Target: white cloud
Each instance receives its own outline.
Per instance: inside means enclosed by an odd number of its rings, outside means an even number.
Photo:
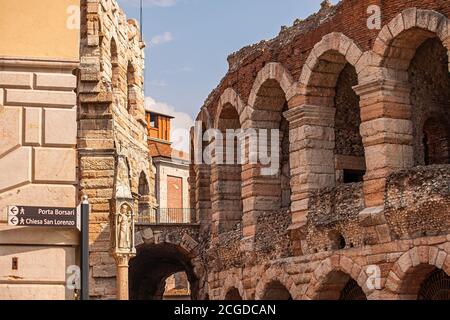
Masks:
[[[178,112],[175,107],[163,102],[156,101],[156,100],[150,97],[146,97],[145,102],[145,107],[147,111],[152,111],[172,116],[173,118],[171,124],[171,141],[173,144],[173,148],[189,153],[190,128],[194,125],[195,122],[189,114],[182,112]]]
[[[168,85],[166,81],[162,80],[152,80],[147,83],[150,85],[156,87],[167,87]]]
[[[177,0],[144,0],[144,5],[154,6],[165,7],[169,7],[175,5],[176,1]]]
[[[152,38],[150,42],[154,46],[166,43],[173,41],[173,37],[171,33],[172,32],[164,32],[163,34],[157,35],[153,37]]]

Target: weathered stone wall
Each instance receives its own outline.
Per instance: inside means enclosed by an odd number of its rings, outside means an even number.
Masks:
[[[409,170],[405,170],[393,173],[389,176],[387,184],[386,201],[386,217],[392,233],[395,239],[403,239],[414,238],[424,236],[433,236],[447,234],[450,229],[450,173],[448,164],[439,166],[419,167]]]
[[[84,0],[82,4],[81,66],[79,76],[79,106],[80,112],[79,121],[78,144],[80,155],[80,193],[88,196],[91,206],[90,242],[91,258],[91,278],[90,295],[96,298],[114,298],[116,293],[115,284],[116,264],[109,252],[111,248],[111,235],[110,220],[116,209],[116,199],[126,194],[130,197],[136,214],[139,209],[138,203],[144,199],[150,207],[156,204],[154,194],[146,195],[139,195],[139,179],[144,173],[150,192],[154,191],[154,174],[148,148],[143,95],[144,44],[141,39],[138,25],[135,20],[127,20],[123,12],[115,0]]]
[[[341,185],[337,187],[324,189],[317,192],[311,198],[308,217],[308,224],[307,241],[310,254],[325,251],[331,251],[362,246],[366,243],[369,236],[359,224],[359,214],[364,208],[363,187],[361,183]]]

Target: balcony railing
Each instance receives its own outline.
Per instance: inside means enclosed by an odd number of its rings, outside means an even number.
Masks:
[[[195,218],[193,216],[195,210],[188,208],[181,209],[169,208],[159,208],[155,209],[150,209],[143,212],[139,214],[137,220],[137,224],[144,225],[167,224],[189,224],[194,223]]]

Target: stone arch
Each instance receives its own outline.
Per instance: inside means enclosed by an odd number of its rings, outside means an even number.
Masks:
[[[198,293],[198,285],[199,277],[195,274],[195,270],[190,258],[189,253],[179,246],[168,243],[162,243],[150,245],[142,245],[137,248],[137,256],[130,261],[130,299],[135,300],[161,300],[164,292],[165,284],[166,279],[176,273],[183,272],[187,274],[192,290],[192,298],[195,299]]]
[[[364,268],[349,258],[344,256],[334,256],[323,261],[314,271],[309,286],[303,299],[310,300],[324,299],[321,297],[322,293],[327,292],[328,294],[327,299],[339,299],[339,296],[349,282],[350,281],[356,283],[364,293],[367,299],[372,294],[374,290],[367,288],[367,282],[368,276],[365,271]],[[337,283],[332,285],[336,293],[326,289],[326,286],[332,277]]]
[[[373,53],[372,66],[368,68],[364,82],[382,79],[387,87],[379,89],[389,91],[389,96],[398,96],[399,98],[392,102],[385,98],[387,102],[385,108],[396,112],[394,116],[399,123],[396,127],[402,126],[408,129],[403,140],[410,139],[409,146],[402,146],[410,149],[404,154],[405,159],[394,159],[406,167],[425,165],[425,147],[424,140],[427,136],[421,129],[424,115],[430,111],[439,112],[443,118],[450,119],[450,113],[447,108],[449,104],[450,78],[446,69],[450,70],[450,40],[449,27],[450,23],[447,17],[437,11],[420,9],[413,7],[404,10],[383,27],[373,45]],[[446,60],[447,66],[441,64],[441,58]],[[436,54],[433,59],[427,60],[432,54]]]
[[[287,292],[289,292],[290,296],[293,300],[299,300],[300,296],[299,291],[295,283],[290,275],[281,267],[277,266],[278,267],[272,267],[266,270],[259,282],[256,288],[255,296],[255,300],[261,300],[265,299],[268,288],[269,290],[272,284],[279,284],[286,289]]]
[[[382,68],[381,75],[384,79],[407,81],[407,74],[405,73],[411,60],[414,56],[417,49],[427,38],[438,37],[450,54],[450,45],[448,29],[449,22],[447,18],[441,13],[431,10],[425,10],[414,8],[408,8],[391,20],[388,24],[383,27],[374,43],[373,50],[380,58],[376,59],[378,66]]]
[[[226,300],[227,296],[231,291],[236,290],[239,294],[242,300],[248,300],[247,297],[244,287],[242,282],[236,274],[233,273],[228,275],[224,282],[223,287],[221,298],[220,300]]]
[[[196,120],[206,124],[205,125],[206,130],[213,128],[213,124],[209,110],[205,107],[203,107],[200,112]]]
[[[286,95],[286,100],[290,100],[295,93],[296,87],[293,79],[288,70],[286,70],[282,64],[277,62],[270,62],[265,65],[258,73],[249,96],[247,109],[249,106],[253,108],[261,88],[267,80],[275,80],[280,86],[283,91]],[[250,110],[249,115],[254,111]]]
[[[331,74],[335,75],[326,82],[324,87],[334,87],[336,81],[339,74],[346,62],[347,62],[355,68],[358,74],[364,68],[366,63],[365,59],[361,59],[363,52],[357,44],[351,39],[339,32],[333,32],[323,37],[321,41],[316,44],[310,53],[303,67],[299,82],[303,92],[308,95],[311,94],[311,86],[317,85],[321,87],[319,74],[321,70],[321,65],[325,61],[332,62],[325,67],[333,67]]]
[[[173,274],[184,271],[187,275],[190,283],[192,298],[197,300],[200,288],[201,273],[203,269],[197,257],[196,248],[198,244],[191,236],[190,233],[182,233],[178,230],[161,230],[157,228],[143,228],[135,233],[137,256],[130,261],[130,298],[133,300],[161,299],[164,291],[164,286],[165,280]]]
[[[250,94],[245,114],[240,118],[244,120],[243,127],[252,129],[245,132],[245,137],[242,141],[245,147],[243,171],[244,185],[248,186],[244,195],[244,220],[246,224],[243,229],[243,236],[248,239],[254,236],[258,216],[264,211],[286,209],[290,207],[291,201],[290,150],[289,133],[289,123],[282,113],[288,110],[288,102],[296,88],[293,79],[287,70],[280,63],[271,62],[259,71]],[[264,166],[254,157],[256,149],[252,147],[258,145],[257,136],[263,130],[268,133],[267,147],[271,150],[280,150],[274,159],[277,163],[271,163],[271,167],[275,171],[267,174],[262,171],[267,170],[269,166]],[[275,129],[280,138],[274,142],[279,145],[274,146],[272,137]]]
[[[217,129],[219,128],[220,115],[225,107],[230,105],[234,108],[235,108],[240,118],[245,108],[245,106],[241,98],[240,97],[233,88],[227,88],[222,94],[219,100],[218,106],[216,110],[216,115],[214,121],[214,128]],[[242,122],[240,119],[240,123],[242,126]]]
[[[240,98],[233,89],[227,88],[220,98],[216,114],[214,128],[221,132],[221,136],[215,135],[213,144],[214,156],[213,162],[211,166],[211,197],[213,213],[212,214],[212,231],[214,235],[230,231],[236,228],[242,220],[243,213],[242,188],[242,167],[240,154],[241,146],[240,131],[242,127],[241,116],[244,106]],[[233,135],[230,139],[227,134],[229,129],[235,130]]]
[[[450,255],[444,250],[434,246],[423,246],[419,247],[416,247],[403,254],[392,267],[388,275],[385,286],[386,290],[393,294],[396,299],[417,299],[417,295],[421,284],[434,269],[438,269],[443,271],[450,276]]]
[[[338,183],[349,183],[362,182],[366,171],[366,165],[365,150],[360,128],[362,120],[360,110],[360,100],[353,87],[358,85],[360,71],[364,69],[366,64],[363,52],[353,40],[341,33],[333,32],[323,37],[321,41],[317,43],[311,51],[303,67],[299,82],[301,96],[299,101],[304,102],[299,108],[312,117],[320,119],[314,121],[314,131],[308,129],[315,134],[312,144],[320,138],[324,142],[312,151],[321,154],[322,161],[320,165],[324,167],[321,174],[323,178],[321,187],[330,187]],[[314,135],[307,131],[305,134]]]

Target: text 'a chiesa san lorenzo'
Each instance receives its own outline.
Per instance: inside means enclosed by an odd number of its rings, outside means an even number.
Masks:
[[[176,150],[170,142],[172,116],[145,105],[144,89],[145,45],[138,21],[126,17],[116,0],[41,0],[45,5],[30,3],[25,11],[21,3],[0,0],[0,22],[0,66],[0,299],[77,299],[77,288],[68,285],[67,270],[80,264],[81,246],[75,213],[79,203],[89,203],[89,297],[95,299],[148,300],[171,299],[219,300],[450,300],[450,1],[402,1],[342,0],[336,6],[325,0],[317,13],[283,28],[275,38],[242,48],[228,57],[229,70],[201,107],[190,135],[190,154]],[[251,161],[252,139],[230,145],[225,133],[230,130],[255,133],[277,131],[276,171],[266,175],[268,164]],[[29,21],[48,20],[47,30],[36,30]],[[212,150],[212,162],[198,162],[195,156]],[[53,218],[53,225],[36,226],[30,221]],[[67,213],[42,216],[42,210]],[[228,155],[236,161],[217,162]],[[212,137],[208,132],[224,133]]]

